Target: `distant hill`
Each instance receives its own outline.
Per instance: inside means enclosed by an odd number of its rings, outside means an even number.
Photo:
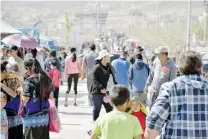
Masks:
[[[84,3],[80,1],[76,2],[68,1],[60,2],[62,1],[44,2],[36,1],[38,2],[23,1],[21,2],[1,1],[2,18],[17,28],[22,27],[30,27],[34,24],[40,20],[42,21],[41,30],[42,28],[42,34],[53,37],[59,38],[63,41],[66,33],[65,26],[65,22],[64,13],[68,12],[70,21],[74,24],[71,31],[71,40],[72,42],[78,35],[81,40],[93,38],[96,36],[96,19],[85,19],[83,22],[83,28],[80,29],[82,22],[80,24],[80,20],[75,18],[75,13],[96,13],[96,2],[84,2]],[[119,31],[124,31],[128,33],[129,28],[134,27],[151,26],[156,24],[157,14],[156,15],[157,7],[157,1],[136,1],[128,2],[130,1],[112,2],[100,2],[100,12],[108,13],[108,17],[106,23],[106,28],[114,28]],[[159,21],[165,24],[180,22],[186,24],[187,17],[187,13],[188,1],[179,2],[175,1],[170,2],[166,1],[159,1]],[[199,17],[202,16],[204,8],[202,1],[196,1],[192,3],[192,21],[198,20]]]

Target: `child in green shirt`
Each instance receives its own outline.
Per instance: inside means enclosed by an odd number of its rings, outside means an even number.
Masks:
[[[100,139],[141,139],[141,135],[143,134],[143,131],[139,122],[137,118],[125,112],[129,105],[130,101],[130,93],[127,87],[122,85],[114,85],[109,93],[110,101],[114,106],[114,111],[108,113],[103,116],[98,118],[95,123],[95,126],[92,132],[91,139],[97,139],[100,135]]]

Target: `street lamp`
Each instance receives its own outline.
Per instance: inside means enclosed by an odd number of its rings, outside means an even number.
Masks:
[[[208,32],[208,26],[207,28],[208,20],[208,0],[204,0],[204,6],[205,10],[204,15],[205,15],[204,18],[205,16],[204,20],[205,18],[204,23],[204,43],[206,41]]]

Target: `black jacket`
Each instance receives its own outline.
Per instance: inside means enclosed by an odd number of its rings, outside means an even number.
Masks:
[[[113,68],[109,63],[107,66],[103,66],[100,62],[96,61],[96,65],[92,68],[88,75],[87,79],[89,83],[89,90],[91,94],[101,94],[99,95],[103,94],[101,92],[102,89],[106,89],[107,88],[107,84],[111,73],[113,77],[114,84],[117,84],[115,80],[115,73]]]

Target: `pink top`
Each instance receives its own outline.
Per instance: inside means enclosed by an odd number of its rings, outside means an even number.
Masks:
[[[66,74],[74,74],[79,73],[79,70],[80,60],[77,58],[75,62],[72,62],[72,60],[73,56],[71,55],[70,55],[66,57],[65,62],[65,70]]]
[[[50,73],[48,73],[52,80],[55,87],[58,88],[59,88],[60,84],[60,71],[55,67],[56,68],[52,68],[49,72]]]

